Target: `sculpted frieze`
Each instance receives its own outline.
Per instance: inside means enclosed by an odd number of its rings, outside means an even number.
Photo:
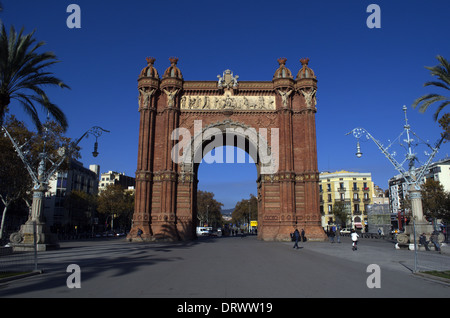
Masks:
[[[181,110],[220,110],[224,109],[247,110],[274,110],[276,109],[274,96],[233,96],[229,95],[219,96],[201,96],[203,95],[192,96],[184,95],[181,99],[181,104],[180,106]]]

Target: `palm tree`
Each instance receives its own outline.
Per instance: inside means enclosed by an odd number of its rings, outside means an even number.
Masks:
[[[2,26],[0,36],[0,127],[3,123],[4,117],[12,99],[16,100],[22,105],[25,112],[30,115],[39,132],[42,127],[35,104],[40,104],[44,110],[49,112],[65,131],[68,125],[66,117],[60,108],[51,102],[42,87],[56,85],[62,88],[70,88],[46,69],[57,62],[55,55],[51,52],[39,53],[36,51],[45,44],[44,42],[34,43],[37,41],[33,38],[34,30],[31,34],[23,35],[23,27],[18,35],[13,26],[8,35],[3,24]]]
[[[423,86],[434,86],[450,90],[450,63],[443,57],[438,55],[437,58],[440,63],[439,65],[432,67],[426,67],[430,72],[432,76],[436,76],[440,81],[434,81],[426,82]],[[433,117],[435,121],[437,121],[440,113],[446,106],[450,104],[450,98],[442,95],[436,94],[427,94],[415,100],[412,106],[415,108],[419,105],[419,110],[422,114],[427,110],[430,105],[438,102],[442,102],[438,107]]]

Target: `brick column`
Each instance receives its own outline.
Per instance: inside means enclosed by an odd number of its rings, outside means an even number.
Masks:
[[[154,154],[156,101],[159,94],[159,76],[153,65],[155,58],[147,58],[148,66],[142,70],[138,80],[140,121],[139,128],[139,139],[136,178],[135,201],[135,211],[133,215],[133,224],[128,237],[131,240],[149,240],[153,234],[151,228],[151,204],[153,177],[153,164]],[[143,231],[140,238],[137,235],[139,230]]]

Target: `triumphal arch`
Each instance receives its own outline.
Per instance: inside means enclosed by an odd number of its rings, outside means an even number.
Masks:
[[[295,78],[286,66],[286,58],[280,58],[271,81],[242,81],[228,69],[217,76],[217,80],[199,81],[189,81],[184,79],[178,65],[178,58],[169,58],[170,64],[161,77],[154,66],[155,58],[147,58],[148,65],[141,71],[138,80],[140,118],[138,156],[136,176],[136,194],[133,225],[128,238],[132,240],[189,240],[196,237],[197,215],[196,209],[197,179],[198,167],[203,156],[216,146],[233,145],[247,151],[256,164],[258,175],[256,180],[258,204],[258,238],[264,240],[288,240],[295,228],[304,229],[309,239],[324,240],[324,233],[321,227],[319,207],[319,175],[317,161],[315,116],[316,104],[317,77],[308,65],[309,59],[300,59],[299,70]]]

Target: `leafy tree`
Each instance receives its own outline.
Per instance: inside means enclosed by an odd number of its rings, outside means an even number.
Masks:
[[[340,224],[345,227],[349,219],[349,210],[345,203],[342,201],[336,201],[334,205],[333,206],[331,213],[335,216],[335,222]]]
[[[428,179],[423,185],[421,190],[423,211],[425,216],[435,218],[443,219],[447,224],[450,220],[450,193],[444,191],[443,185],[438,181],[432,179]]]
[[[64,202],[64,208],[69,211],[70,228],[72,229],[76,225],[80,229],[90,223],[97,205],[97,197],[82,191],[74,190],[69,193]]]
[[[118,217],[115,222],[119,225],[119,228],[124,229],[128,229],[127,230],[131,228],[133,213],[134,213],[135,199],[135,192],[133,191],[125,190],[124,193],[123,201],[124,207],[123,211],[118,216]]]
[[[200,224],[208,224],[208,226],[221,226],[223,221],[222,220],[221,208],[223,204],[214,199],[214,193],[205,191],[197,190],[197,218]]]
[[[0,226],[0,233],[4,225],[7,210],[10,204],[17,200],[24,200],[31,207],[31,195],[33,184],[32,179],[24,164],[16,152],[9,138],[4,134],[0,134],[0,194],[4,209],[2,216],[2,222]],[[28,130],[23,122],[19,121],[13,116],[8,116],[5,121],[5,127],[13,138],[21,148],[24,155],[31,168],[36,174],[40,159],[38,154],[42,152],[44,146],[44,136]],[[59,157],[58,150],[62,147],[71,147],[74,149],[73,158],[80,158],[79,147],[73,147],[71,139],[63,135],[63,128],[54,122],[50,122],[46,124],[51,129],[52,133],[45,138],[45,148],[49,158],[54,161]],[[64,170],[68,168],[69,158],[60,166],[60,170]]]
[[[3,210],[0,228],[0,239],[2,238],[4,229],[7,211],[11,203],[21,198],[26,198],[29,194],[32,187],[32,181],[30,176],[17,154],[8,137],[1,134],[0,139],[0,202],[3,203]],[[17,138],[17,142],[23,144],[32,137],[32,133],[27,130],[25,126],[14,118],[12,118],[7,120],[6,126],[11,135]]]
[[[250,217],[250,220],[257,220],[258,216],[258,205],[257,198],[252,194],[250,194],[250,199],[244,199],[240,201],[236,204],[235,208],[232,213],[232,221],[234,224],[241,223],[248,223]],[[250,216],[249,213],[249,209],[250,211]]]
[[[119,185],[110,185],[99,194],[98,200],[98,204],[97,208],[99,213],[104,214],[105,222],[110,218],[114,218],[114,222],[119,223],[119,227],[126,228],[128,229],[131,225],[132,214],[134,209],[134,193],[125,190]]]
[[[450,141],[450,113],[446,113],[439,119],[439,123],[442,128],[445,131],[442,133],[442,137],[445,137],[445,141],[443,142],[446,142]]]
[[[69,87],[47,70],[48,67],[58,62],[55,55],[51,52],[37,53],[38,49],[46,43],[42,42],[38,42],[33,38],[34,32],[24,35],[24,31],[22,28],[18,34],[12,25],[8,34],[2,24],[0,32],[0,126],[3,125],[4,117],[8,110],[11,100],[16,100],[22,105],[25,112],[29,115],[39,131],[41,131],[42,127],[35,104],[39,104],[52,115],[65,132],[68,126],[66,116],[58,106],[50,102],[49,98],[43,89],[43,86],[58,86],[62,88],[67,88]]]

